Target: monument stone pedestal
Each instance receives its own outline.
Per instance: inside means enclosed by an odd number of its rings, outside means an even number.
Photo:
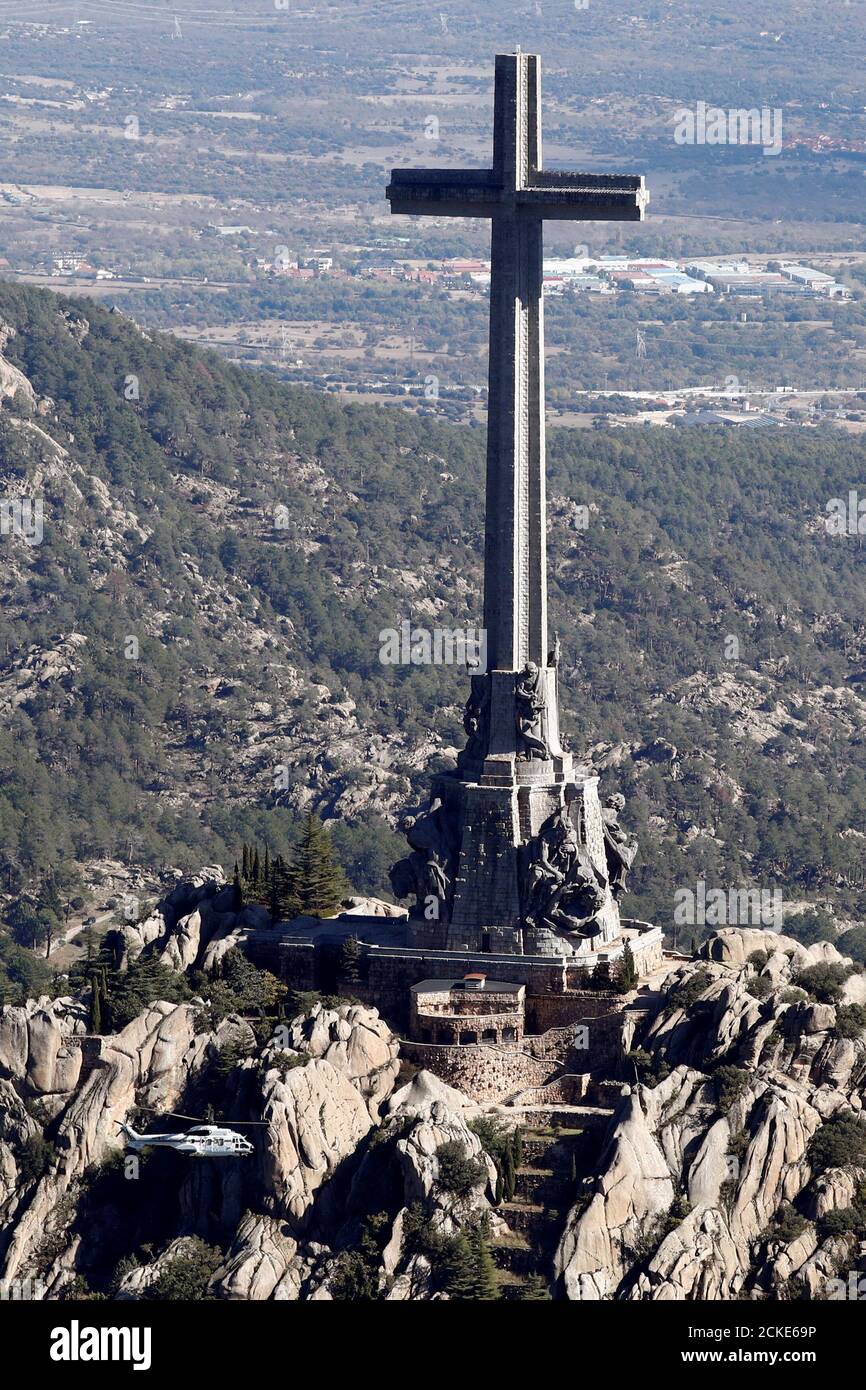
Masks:
[[[491,786],[473,782],[457,782],[461,819],[461,843],[448,925],[443,944],[447,949],[535,955],[584,955],[610,942],[620,934],[619,908],[609,891],[592,924],[597,933],[590,937],[565,936],[543,925],[526,925],[521,891],[528,851],[554,814],[564,809],[601,880],[607,885],[606,855],[597,776],[589,775],[569,780],[533,782],[527,785]]]

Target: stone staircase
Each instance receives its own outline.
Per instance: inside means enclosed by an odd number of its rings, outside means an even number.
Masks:
[[[506,1299],[521,1299],[529,1279],[538,1275],[549,1284],[553,1276],[553,1259],[566,1217],[575,1197],[574,1169],[581,1174],[594,1155],[593,1139],[598,1130],[596,1125],[586,1124],[583,1116],[564,1115],[560,1124],[536,1124],[522,1130],[523,1163],[516,1175],[515,1193],[512,1200],[501,1203],[497,1210],[510,1228],[510,1235],[493,1239],[490,1250],[497,1268],[500,1297]]]

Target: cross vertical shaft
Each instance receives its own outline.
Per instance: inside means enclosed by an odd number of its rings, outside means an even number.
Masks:
[[[489,663],[493,669],[520,670],[528,660],[544,666],[547,654],[546,552],[545,516],[542,220],[507,203],[492,216],[486,524],[485,529],[484,614]],[[535,55],[499,55],[496,61],[494,136],[494,173],[510,192],[525,188],[540,167],[539,86],[538,60]]]
[[[642,176],[543,172],[540,111],[540,59],[534,53],[496,56],[493,165],[488,169],[394,169],[387,193],[394,214],[485,217],[491,220],[490,342],[484,584],[484,614],[489,670],[517,674],[530,663],[541,670],[548,667],[543,329],[543,221],[548,218],[574,220],[641,220],[647,197]],[[498,704],[491,721],[491,747],[502,758],[519,752],[514,714]],[[556,724],[554,689],[547,674],[543,680],[549,691],[552,726]],[[558,739],[551,730],[552,752]]]

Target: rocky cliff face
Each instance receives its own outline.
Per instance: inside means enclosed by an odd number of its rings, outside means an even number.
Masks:
[[[397,1040],[375,1010],[350,1004],[328,1009],[319,1004],[261,1047],[248,1023],[232,1015],[212,1030],[199,1004],[154,1003],[118,1034],[94,1039],[86,1034],[85,1011],[70,998],[0,1010],[0,1278],[41,1278],[50,1298],[66,1297],[99,1262],[100,1244],[129,1256],[109,1290],[121,1299],[147,1297],[155,1282],[203,1236],[216,1242],[223,1255],[211,1281],[212,1296],[230,1299],[330,1299],[346,1250],[353,1249],[372,1204],[388,1227],[380,1235],[379,1279],[382,1297],[426,1296],[430,1291],[430,1261],[404,1248],[403,1225],[409,1207],[422,1209],[430,1229],[449,1235],[490,1214],[496,1173],[466,1121],[470,1102],[426,1072],[395,1090],[400,1067]],[[231,1118],[254,1122],[255,1155],[247,1160],[184,1159],[149,1181],[148,1166],[176,1158],[172,1154],[122,1162],[118,1122],[161,1129],[182,1127],[171,1115],[195,1097],[228,1043],[246,1054],[228,1072],[221,1099]],[[439,1185],[439,1148],[455,1140],[477,1168],[474,1183],[459,1199]],[[169,941],[178,940],[176,928],[196,915],[221,892],[218,884],[204,901],[202,884],[184,886]],[[27,1155],[42,1140],[50,1140],[50,1156],[35,1174]],[[151,1218],[127,1211],[130,1194],[139,1208],[155,1203]],[[142,1233],[159,1229],[162,1239],[142,1241]],[[116,1228],[125,1211],[128,1233]]]
[[[611,1126],[599,1173],[589,1181],[570,1215],[555,1261],[565,1295],[571,1299],[727,1299],[743,1297],[827,1297],[827,1281],[858,1258],[863,1198],[861,1161],[866,1161],[866,1132],[862,1112],[862,1088],[866,1067],[866,1014],[859,1011],[866,994],[866,978],[826,943],[808,949],[771,932],[726,930],[707,941],[703,957],[670,976],[636,1061],[648,1079],[625,1090]],[[850,1160],[833,1166],[834,1155]]]
[[[122,931],[128,956],[135,958],[145,947],[151,947],[174,969],[182,972],[194,967],[210,972],[229,950],[236,946],[246,930],[269,925],[271,918],[266,909],[256,904],[249,904],[235,911],[233,890],[219,865],[202,869],[198,874],[179,883],[160,903],[157,910],[141,921],[124,926]]]
[[[496,1206],[497,1171],[471,1125],[479,1108],[428,1072],[401,1071],[398,1040],[374,1008],[320,1002],[267,1036],[258,1020],[230,1015],[217,1024],[201,1000],[152,1003],[117,1034],[93,1037],[82,1002],[63,996],[0,1009],[0,1279],[41,1279],[50,1298],[64,1298],[84,1287],[124,1299],[146,1298],[206,1241],[211,1257],[204,1281],[210,1297],[225,1299],[327,1300],[346,1298],[347,1279],[369,1296],[395,1301],[446,1297],[440,1257],[482,1228],[500,1249],[516,1247],[510,1205]],[[681,964],[635,1014],[639,1037],[620,1073],[621,1094],[604,1143],[563,1224],[555,1258],[555,1291],[570,1300],[826,1297],[831,1281],[856,1266],[866,1222],[866,975],[826,942],[808,948],[774,932],[727,929],[709,938],[698,958]],[[207,871],[171,891],[159,914],[125,931],[127,958],[146,948],[178,970],[207,967],[250,926],[218,871]],[[160,1151],[123,1154],[119,1123],[162,1130],[185,1127],[174,1116],[208,1112],[248,1127],[255,1153],[246,1159],[194,1159]]]

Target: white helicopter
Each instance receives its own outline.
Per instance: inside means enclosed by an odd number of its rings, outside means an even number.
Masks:
[[[250,1155],[254,1152],[254,1146],[243,1136],[231,1129],[211,1124],[194,1125],[188,1132],[139,1134],[130,1126],[122,1122],[117,1122],[126,1139],[129,1148],[139,1151],[149,1148],[169,1148],[177,1152],[197,1157],[229,1157]]]

